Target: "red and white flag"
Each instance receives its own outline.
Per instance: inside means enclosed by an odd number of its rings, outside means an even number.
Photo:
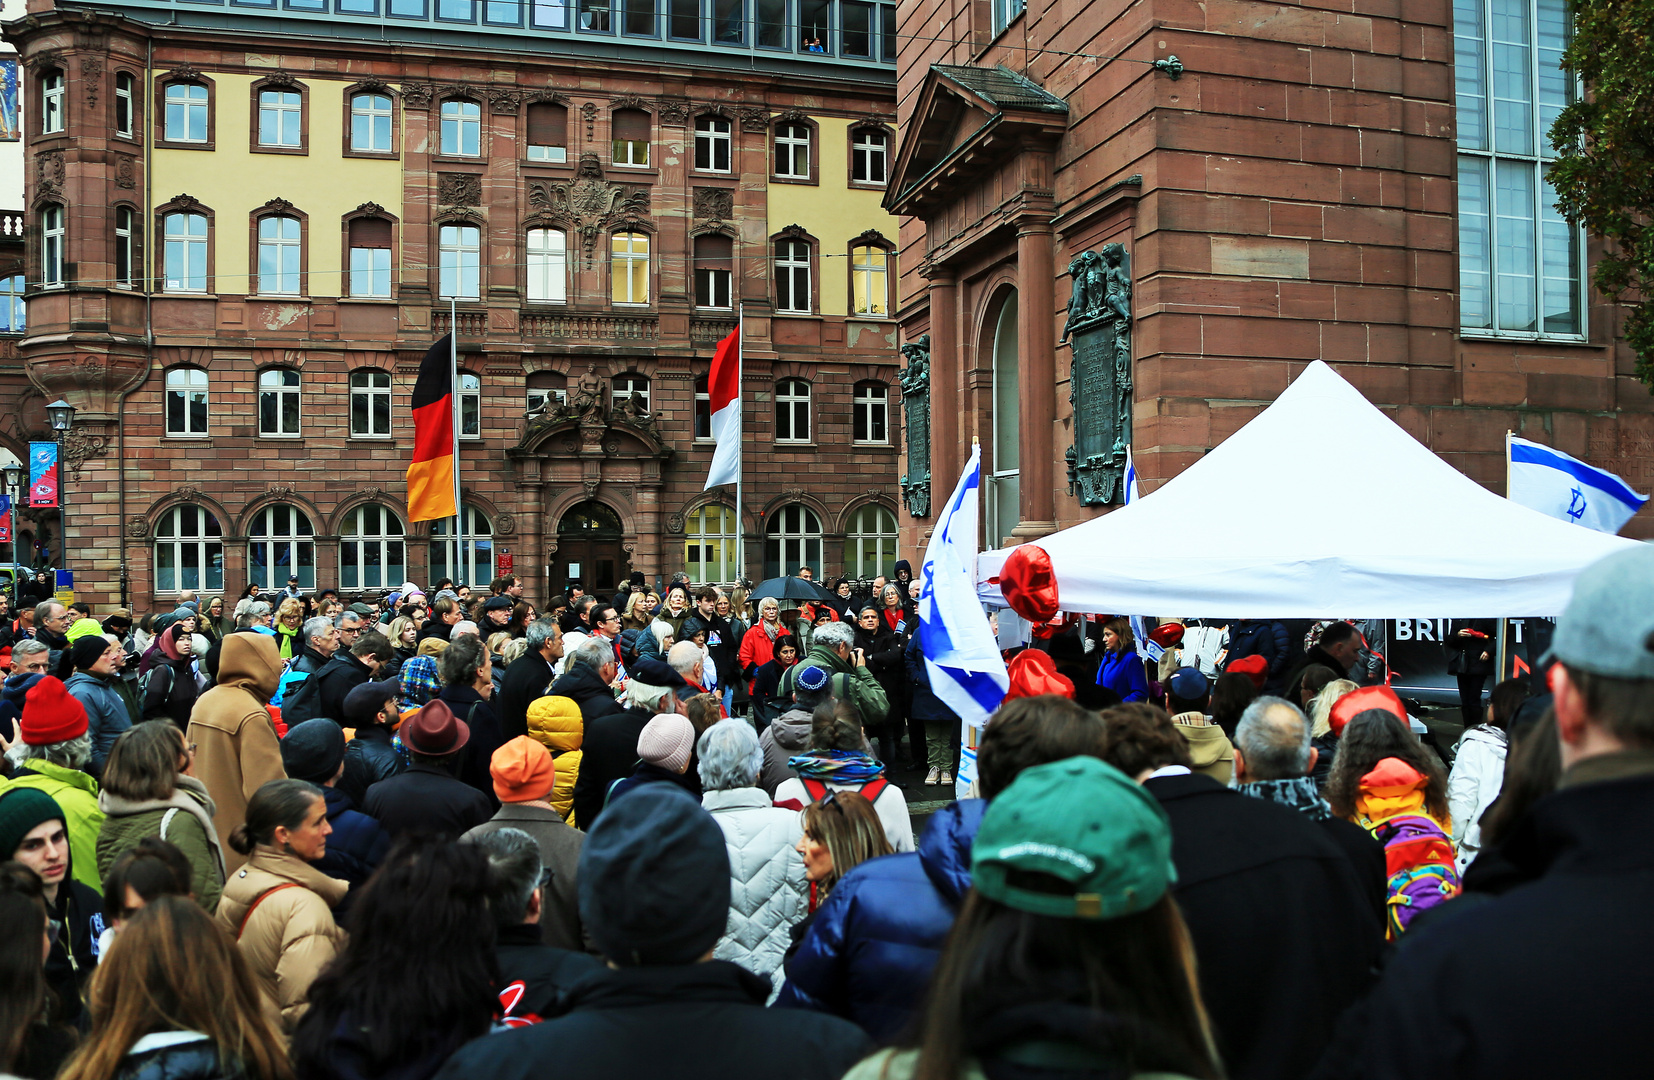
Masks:
[[[742,407],[740,390],[740,324],[717,346],[708,381],[711,433],[716,445],[704,490],[718,485],[739,483],[741,468]]]

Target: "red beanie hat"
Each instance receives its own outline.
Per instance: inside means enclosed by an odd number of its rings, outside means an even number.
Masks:
[[[1009,685],[1003,701],[1007,702],[1019,698],[1048,694],[1053,694],[1072,699],[1075,691],[1072,681],[1056,671],[1054,662],[1048,653],[1038,649],[1026,649],[1011,660],[1007,666]]]
[[[1268,661],[1261,655],[1252,655],[1235,660],[1227,666],[1226,671],[1246,675],[1252,682],[1257,689],[1261,690],[1267,680],[1268,668]]]
[[[1347,693],[1335,702],[1329,716],[1329,726],[1333,736],[1339,736],[1350,721],[1361,712],[1375,709],[1392,713],[1407,727],[1407,715],[1406,710],[1396,693],[1388,686],[1381,685],[1361,688]]]
[[[43,676],[26,693],[20,728],[22,740],[32,746],[44,746],[76,739],[88,731],[88,716],[82,703],[67,693],[63,682],[53,676]]]

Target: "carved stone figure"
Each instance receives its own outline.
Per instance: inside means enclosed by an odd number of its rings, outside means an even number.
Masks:
[[[919,518],[929,517],[931,468],[930,457],[930,336],[925,334],[899,348],[908,365],[899,375],[903,396],[905,425],[907,434],[907,471],[900,479],[903,500],[911,517]]]
[[[570,225],[580,236],[584,256],[589,268],[599,238],[604,232],[626,223],[644,221],[650,212],[649,190],[611,183],[604,179],[601,161],[597,154],[588,152],[581,155],[575,180],[567,182],[534,181],[529,186],[529,202],[542,216]]]
[[[1072,359],[1070,400],[1074,411],[1074,443],[1065,454],[1070,488],[1084,505],[1104,505],[1123,499],[1125,465],[1131,443],[1133,378],[1131,332],[1131,282],[1124,245],[1111,242],[1099,252],[1084,252],[1070,263],[1073,290],[1063,339],[1071,341]]]
[[[1085,251],[1071,261],[1068,270],[1071,281],[1071,293],[1067,318],[1059,343],[1066,342],[1072,331],[1083,326],[1101,313],[1104,297],[1102,258],[1096,251]]]
[[[591,364],[576,385],[576,391],[567,407],[568,414],[576,416],[583,416],[600,405],[602,392],[602,380],[597,376],[595,364]]]

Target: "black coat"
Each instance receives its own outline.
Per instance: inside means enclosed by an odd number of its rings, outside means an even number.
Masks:
[[[1427,924],[1409,931],[1371,998],[1341,1024],[1339,1043],[1317,1070],[1320,1077],[1520,1080],[1568,1076],[1603,1080],[1648,1076],[1647,1003],[1654,995],[1654,924],[1646,916],[1654,907],[1654,775],[1569,785],[1538,802],[1501,848],[1516,872],[1531,881],[1481,904],[1444,904]]]
[[[1488,675],[1493,672],[1496,660],[1497,632],[1497,621],[1490,619],[1451,620],[1448,636],[1444,646],[1448,653],[1447,670],[1449,674]],[[1467,629],[1481,632],[1485,637],[1458,637],[1458,631]],[[1489,656],[1487,660],[1480,659],[1484,652]]]
[[[1174,893],[1194,942],[1202,992],[1222,1060],[1234,1080],[1289,1080],[1306,1075],[1330,1039],[1339,1014],[1365,992],[1384,944],[1384,928],[1344,851],[1314,821],[1287,807],[1234,793],[1208,777],[1197,774],[1149,779],[1145,785],[1169,815],[1178,880]]]
[[[336,785],[358,806],[364,806],[368,788],[378,782],[400,774],[408,767],[409,761],[405,753],[398,749],[391,731],[381,725],[355,728],[356,736],[347,744],[344,762],[344,774]]]
[[[527,734],[526,713],[530,704],[547,693],[555,678],[552,667],[538,652],[531,650],[524,653],[506,667],[502,682],[493,702],[503,738],[507,741]]]
[[[631,775],[638,760],[637,739],[653,715],[642,710],[621,710],[586,722],[583,739],[580,769],[572,796],[574,819],[584,831],[589,833],[603,810],[606,795],[614,782]]]
[[[83,1011],[81,990],[92,975],[98,959],[96,948],[99,937],[107,926],[101,898],[97,892],[73,878],[71,870],[59,885],[56,901],[49,909],[50,918],[60,924],[59,933],[47,956],[44,968],[46,982],[57,995],[59,1004],[52,1018],[73,1024],[79,1020]]]
[[[500,928],[497,933],[497,958],[506,989],[502,994],[502,1006],[510,1006],[509,1016],[515,1018],[545,1018],[560,1013],[572,987],[584,978],[604,969],[604,965],[592,955],[544,944],[539,925],[523,925]],[[517,996],[515,984],[521,984],[521,995]]]
[[[323,790],[326,807],[326,816],[332,828],[323,857],[313,864],[324,874],[348,882],[354,890],[364,884],[388,852],[391,844],[391,836],[374,818],[356,809],[354,801],[344,792],[333,786]]]
[[[490,768],[492,755],[505,742],[498,719],[489,702],[470,686],[445,686],[438,696],[458,718],[466,722],[470,730],[469,741],[461,754],[456,772],[458,778],[485,796],[493,811],[499,804],[493,790]]]
[[[191,665],[193,658],[186,656],[176,660],[164,660],[154,665],[149,672],[140,711],[144,720],[171,719],[181,730],[187,729],[191,712],[199,693]]]
[[[492,817],[493,807],[481,793],[446,772],[428,765],[415,763],[399,775],[375,784],[369,788],[363,807],[365,812],[379,821],[393,838],[416,832],[436,833],[454,839]]]
[[[888,729],[896,729],[907,717],[908,691],[905,664],[905,647],[907,642],[905,634],[889,628],[881,611],[877,632],[870,634],[858,625],[855,630],[854,647],[863,650],[869,672],[884,691],[890,707],[883,725]]]
[[[1338,660],[1325,651],[1319,644],[1304,653],[1287,678],[1285,696],[1296,704],[1301,698],[1300,690],[1304,675],[1310,666],[1319,665],[1331,669],[1339,679],[1348,679],[1349,669],[1341,665]]]
[[[479,1038],[457,1052],[437,1075],[438,1080],[541,1080],[551,1074],[559,1080],[602,1080],[665,1076],[685,1080],[836,1080],[874,1048],[862,1030],[842,1019],[806,1011],[764,1009],[770,982],[724,960],[697,964],[605,970],[576,984],[563,1015],[530,1028]]]
[[[345,722],[344,702],[351,690],[370,681],[374,675],[366,663],[341,648],[313,678],[317,681],[317,715],[332,719],[344,726]]]

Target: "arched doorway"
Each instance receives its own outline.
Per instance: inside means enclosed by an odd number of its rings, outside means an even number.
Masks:
[[[570,581],[578,581],[588,594],[601,597],[614,595],[624,575],[623,528],[619,517],[613,509],[597,501],[586,501],[571,507],[560,519],[557,529],[558,543],[551,585],[554,590],[562,590]]]
[[[1011,290],[1001,305],[992,342],[992,453],[988,476],[988,538],[993,545],[1004,543],[1020,521],[1020,378],[1018,348],[1018,295]]]

